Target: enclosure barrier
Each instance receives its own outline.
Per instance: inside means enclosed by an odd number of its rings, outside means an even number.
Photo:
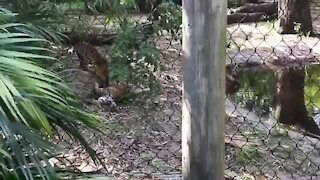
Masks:
[[[183,8],[173,2],[159,1],[136,0],[135,5],[125,1],[118,4],[114,1],[98,1],[103,3],[97,3],[86,1],[70,1],[66,3],[57,3],[57,7],[65,16],[65,27],[62,32],[72,40],[81,40],[89,42],[110,59],[112,79],[123,81],[127,81],[136,86],[118,104],[120,111],[112,112],[106,107],[92,103],[87,105],[89,109],[104,118],[107,129],[102,132],[96,132],[84,128],[82,132],[103,162],[96,166],[81,146],[63,133],[58,134],[55,142],[64,148],[64,153],[50,160],[57,167],[98,176],[111,176],[117,179],[131,178],[135,179],[182,179],[182,173],[185,179],[229,179],[320,179],[319,134],[320,77],[319,60],[319,2],[315,0],[294,1],[284,0],[275,1],[265,0],[228,0],[227,14],[225,1],[221,0],[184,1]],[[83,98],[89,90],[86,82],[87,74],[78,71],[68,75],[68,80],[75,91]],[[77,56],[63,49],[60,58],[64,69],[79,69]],[[133,62],[138,68],[130,67]]]

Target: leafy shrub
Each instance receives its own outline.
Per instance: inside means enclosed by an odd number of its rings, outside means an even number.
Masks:
[[[159,59],[159,51],[157,50],[152,42],[152,38],[159,36],[163,36],[161,32],[166,31],[170,33],[175,40],[181,40],[181,30],[182,18],[181,7],[174,5],[171,3],[163,3],[158,7],[159,15],[159,19],[150,23],[144,23],[131,21],[125,16],[114,16],[113,19],[117,18],[117,22],[120,22],[120,30],[117,34],[117,39],[112,47],[112,54],[111,73],[112,79],[126,82],[137,86],[140,88],[150,88],[152,94],[156,94],[159,93],[160,85],[156,77],[156,73],[160,71],[161,67]]]
[[[63,12],[62,13],[54,0],[49,1],[45,0],[28,0],[18,1],[4,0],[8,3],[6,3],[6,8],[7,8],[11,11],[18,13],[15,17],[19,22],[22,22],[31,23],[34,25],[41,25],[44,27],[49,25],[53,27],[60,24],[63,20],[64,19]],[[47,23],[42,23],[45,22]]]
[[[255,72],[254,76],[251,72],[244,72],[241,74],[240,81],[241,87],[240,91],[236,94],[236,98],[234,102],[243,104],[246,108],[250,110],[254,110],[257,114],[261,115],[265,115],[269,113],[270,112],[270,108],[272,92],[272,86],[270,86],[270,82],[274,82],[274,77],[272,72],[265,72],[261,71],[263,72]]]
[[[181,40],[182,36],[181,26],[182,22],[182,14],[181,7],[176,5],[172,3],[162,3],[158,8],[159,16],[159,20],[153,22],[153,28],[155,33],[157,33],[165,30],[171,34],[174,40]],[[162,33],[158,34],[161,35],[161,34]]]
[[[135,4],[134,0],[95,0],[93,3],[93,7],[94,11],[101,13],[107,13],[111,11],[114,12],[120,9],[127,10],[134,10],[135,8]]]
[[[112,52],[111,75],[112,79],[126,82],[137,86],[140,88],[150,88],[151,91],[157,90],[159,88],[159,84],[156,78],[155,73],[160,70],[159,51],[149,42],[147,40],[144,35],[144,30],[139,23],[134,22],[127,20],[123,20],[120,26],[120,30],[118,33],[117,39],[112,48]]]

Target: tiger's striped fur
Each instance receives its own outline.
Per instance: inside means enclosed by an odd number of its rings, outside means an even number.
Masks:
[[[109,86],[109,64],[106,58],[101,55],[95,47],[90,44],[86,42],[81,42],[74,45],[74,51],[77,55],[79,59],[80,63],[80,66],[82,69],[87,71],[94,75],[96,80],[100,88],[105,88]]]

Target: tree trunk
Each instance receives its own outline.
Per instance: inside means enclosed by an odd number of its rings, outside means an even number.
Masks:
[[[301,25],[300,29],[297,31],[306,34],[309,32],[312,32],[311,11],[310,13],[310,0],[279,0],[278,11],[280,22],[280,33],[283,34],[293,34],[297,33],[295,29],[295,23],[300,23]]]
[[[272,101],[272,105],[274,116],[278,121],[280,123],[291,125],[297,125],[309,132],[315,134],[320,135],[320,130],[312,118],[309,118],[304,101],[304,83],[305,75],[304,68],[283,68],[276,71],[276,82],[274,88],[274,92]]]

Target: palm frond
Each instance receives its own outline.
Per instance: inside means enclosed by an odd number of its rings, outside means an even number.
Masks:
[[[11,158],[6,158],[7,160],[11,160],[10,163],[6,163],[5,166],[11,168],[6,170],[15,172],[20,176],[22,175],[28,179],[33,179],[34,175],[32,172],[34,168],[36,169],[38,174],[44,179],[50,179],[50,177],[54,176],[54,171],[50,164],[46,159],[56,153],[58,148],[54,145],[50,143],[42,136],[40,134],[30,130],[27,126],[17,122],[13,122],[9,121],[6,117],[0,114],[0,129],[4,137],[3,146],[2,145],[3,150],[6,154],[10,154]],[[45,167],[42,165],[45,164]]]
[[[56,147],[49,143],[46,137],[50,137],[57,126],[69,134],[76,140],[81,143],[95,162],[99,162],[97,156],[84,137],[79,131],[78,126],[85,126],[98,131],[102,123],[101,119],[96,116],[85,111],[81,103],[61,78],[54,73],[40,66],[40,62],[57,61],[52,56],[51,51],[45,47],[49,43],[48,36],[55,36],[52,32],[30,25],[18,23],[15,18],[16,14],[0,8],[0,139],[2,145],[0,148],[0,154],[7,154],[0,157],[0,176],[6,177],[17,175],[26,179],[32,179],[35,174],[44,179],[49,179],[54,174],[47,159],[57,153]],[[41,31],[47,34],[38,33]]]

